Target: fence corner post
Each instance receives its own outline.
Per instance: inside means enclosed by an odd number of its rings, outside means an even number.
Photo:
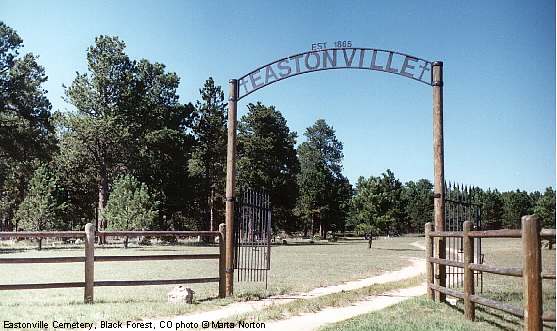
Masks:
[[[85,226],[85,277],[84,300],[85,303],[93,303],[94,299],[94,254],[95,232],[95,226],[88,222]]]
[[[472,229],[472,221],[465,221],[463,224],[463,249],[464,257],[463,255],[464,269],[464,282],[463,286],[464,294],[464,314],[466,319],[473,321],[475,320],[475,303],[471,301],[471,296],[475,294],[474,283],[474,271],[470,268],[470,264],[474,262],[474,239],[469,236],[469,233]]]
[[[542,294],[541,271],[541,258],[540,223],[538,217],[533,215],[527,215],[522,217],[521,221],[522,225],[522,230],[523,286],[524,327],[525,330],[542,330]]]
[[[434,283],[434,268],[433,263],[428,260],[433,256],[433,241],[431,236],[430,238],[430,233],[433,229],[433,223],[429,222],[425,224],[425,235],[426,257],[426,269],[427,295],[430,300],[435,300],[434,290],[429,285]]]
[[[223,222],[219,226],[220,237],[219,238],[219,298],[226,298],[226,278],[225,269],[226,263],[225,244],[226,226]]]

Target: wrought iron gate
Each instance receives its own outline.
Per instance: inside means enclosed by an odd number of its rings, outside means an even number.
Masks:
[[[264,281],[267,288],[268,274],[270,267],[271,239],[272,235],[271,220],[271,206],[269,194],[265,192],[248,189],[240,193],[237,200],[236,217],[234,224],[234,240],[235,244],[234,267],[237,271],[237,281]]]
[[[478,190],[473,187],[465,187],[462,185],[450,184],[445,186],[445,231],[463,231],[463,223],[466,221],[472,221],[474,225],[474,230],[481,230],[481,205],[475,201],[474,196]],[[451,237],[447,239],[447,246],[446,259],[455,261],[463,262],[463,243],[461,238]],[[463,269],[457,267],[447,266],[446,272],[447,278],[446,286],[454,288],[462,286],[463,278]],[[474,238],[474,263],[479,264],[483,263],[483,259],[481,238]],[[476,285],[483,293],[483,273],[479,271],[474,271]]]

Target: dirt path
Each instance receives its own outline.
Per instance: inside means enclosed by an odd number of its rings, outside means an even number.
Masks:
[[[425,283],[419,286],[391,291],[380,295],[370,296],[350,306],[334,308],[327,308],[315,313],[305,314],[274,322],[265,322],[265,330],[270,331],[274,330],[278,331],[286,330],[291,331],[306,330],[314,330],[326,324],[339,322],[356,316],[383,309],[396,304],[413,297],[424,295],[426,291]]]
[[[251,312],[263,309],[268,306],[274,304],[284,304],[299,299],[310,299],[343,291],[347,291],[378,284],[382,284],[411,278],[425,272],[425,264],[423,259],[407,257],[411,265],[396,271],[387,272],[380,275],[354,281],[350,281],[342,284],[316,288],[308,292],[273,296],[265,299],[254,301],[239,302],[233,303],[219,309],[163,319],[152,319],[142,321],[144,322],[152,322],[156,330],[161,330],[160,325],[160,321],[171,321],[173,325],[191,322],[198,323],[200,326],[203,321],[216,321],[229,318],[235,315]],[[97,330],[127,330],[126,328],[116,329],[101,328],[97,325]],[[414,242],[410,245],[417,247]]]

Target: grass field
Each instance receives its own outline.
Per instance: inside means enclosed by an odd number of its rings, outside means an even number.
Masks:
[[[196,292],[194,305],[169,305],[166,301],[166,294],[173,286],[113,287],[95,287],[95,305],[83,305],[83,289],[0,291],[0,320],[22,321],[37,320],[49,321],[53,319],[84,322],[100,320],[122,320],[169,316],[187,313],[196,310],[208,310],[232,301],[281,293],[306,291],[316,287],[339,283],[402,268],[409,263],[404,257],[422,257],[424,252],[408,244],[421,238],[399,238],[392,240],[375,240],[373,250],[368,250],[366,241],[360,240],[341,241],[336,243],[321,242],[312,245],[293,242],[288,245],[272,247],[272,261],[268,290],[260,283],[236,283],[236,297],[227,299],[216,299],[218,292],[218,283],[190,285]],[[95,280],[127,280],[214,277],[218,274],[217,261],[194,260],[190,261],[160,261],[95,263]],[[17,264],[0,266],[0,283],[5,284],[77,281],[83,281],[83,263],[65,264]],[[205,253],[217,252],[217,247],[161,246],[121,248],[96,248],[96,255]],[[34,249],[0,247],[0,257],[9,257],[83,256],[83,248],[51,249],[45,244],[46,249],[40,252]]]
[[[521,320],[510,315],[499,311],[477,305],[476,314],[477,321],[473,323],[464,319],[462,302],[458,301],[456,306],[436,303],[422,297],[413,299],[378,312],[375,312],[325,327],[321,331],[346,330],[414,330],[418,331],[439,330],[522,330]],[[486,264],[512,267],[521,265],[521,243],[519,239],[483,239],[483,249]],[[522,278],[509,277],[484,273],[484,290],[482,296],[506,302],[521,307],[522,303]],[[543,296],[544,310],[555,310],[555,280],[543,280]],[[555,250],[542,249],[543,269],[547,271],[555,270]],[[546,329],[555,329],[555,323],[546,325]]]

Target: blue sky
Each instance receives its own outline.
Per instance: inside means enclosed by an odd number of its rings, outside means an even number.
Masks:
[[[4,1],[0,1],[0,19],[15,29],[24,38],[25,50],[39,55],[49,77],[46,87],[55,110],[69,109],[62,99],[62,84],[70,85],[77,71],[86,71],[85,52],[98,34],[117,35],[127,43],[129,56],[161,62],[181,77],[180,94],[182,102],[195,101],[205,79],[210,76],[227,91],[227,80],[239,77],[257,67],[280,58],[310,49],[312,43],[351,39],[353,46],[396,50],[429,60],[443,60],[445,67],[444,107],[445,135],[445,170],[447,179],[488,188],[540,190],[555,183],[555,1],[228,1]],[[336,129],[337,135],[344,144],[344,172],[353,183],[359,176],[377,175],[389,168],[403,181],[433,177],[432,144],[431,87],[403,77],[375,71],[331,70],[290,78],[258,91],[241,100],[239,107],[241,117],[247,103],[259,101],[277,107],[286,118],[291,129],[298,132],[301,142],[305,128],[322,117]]]

